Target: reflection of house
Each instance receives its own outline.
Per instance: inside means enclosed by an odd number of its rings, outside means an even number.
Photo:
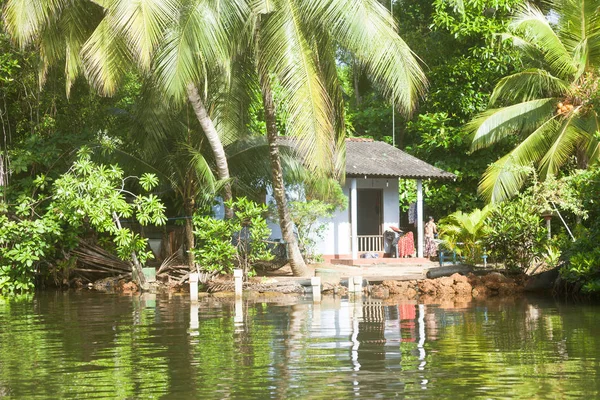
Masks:
[[[316,250],[327,259],[358,259],[360,254],[365,252],[382,253],[384,249],[383,232],[391,226],[399,226],[399,188],[398,179],[414,179],[417,183],[417,252],[419,257],[423,257],[423,204],[422,179],[454,179],[455,175],[441,170],[394,147],[385,143],[362,138],[354,138],[346,140],[346,179],[343,188],[344,193],[349,199],[349,209],[337,212],[333,217],[323,221],[326,225],[325,237]],[[273,238],[280,238],[280,229],[273,225]]]

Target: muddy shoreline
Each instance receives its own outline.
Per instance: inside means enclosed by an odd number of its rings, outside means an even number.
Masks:
[[[470,273],[465,274],[455,273],[450,276],[428,279],[399,280],[390,279],[374,284],[364,281],[363,294],[375,299],[396,298],[429,302],[435,299],[468,301],[472,299],[483,299],[493,297],[506,297],[524,293],[529,277],[524,274],[513,276],[508,276],[499,272],[494,271],[481,275]],[[262,277],[252,279],[243,285],[244,297],[292,295],[302,295],[309,294],[311,289],[303,279],[282,281]],[[139,289],[135,283],[123,279],[107,278],[90,285],[80,287],[80,289],[90,289],[102,292],[129,294],[139,293]],[[234,281],[227,277],[223,277],[200,286],[200,297],[216,297],[220,298],[234,296]],[[188,284],[171,284],[157,281],[151,284],[150,293],[160,293],[189,292]],[[343,296],[348,294],[347,282],[343,280],[336,282],[323,282],[321,290],[322,294],[331,294]]]

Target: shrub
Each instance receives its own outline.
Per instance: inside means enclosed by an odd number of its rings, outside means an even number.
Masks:
[[[546,233],[541,216],[531,197],[522,196],[510,201],[502,202],[490,215],[488,223],[489,227],[485,241],[486,246],[493,258],[497,261],[504,264],[505,268],[511,271],[523,271],[527,270],[536,257],[541,257],[545,249]]]
[[[271,233],[263,216],[267,210],[267,205],[260,205],[243,197],[226,203],[234,212],[234,217],[227,220],[220,220],[213,217],[196,215],[193,219],[194,227],[194,234],[196,238],[196,247],[192,250],[200,269],[206,272],[223,274],[232,272],[233,268],[242,268],[245,275],[253,273],[252,264],[259,260],[270,260],[274,257],[267,249],[266,241]]]
[[[133,263],[137,269],[153,254],[147,250],[146,240],[120,224],[120,217],[135,218],[143,225],[150,223],[161,224],[165,222],[164,207],[158,198],[152,195],[144,196],[127,192],[124,188],[123,172],[117,165],[107,166],[94,163],[91,159],[91,152],[83,147],[69,170],[58,178],[51,187],[51,197],[38,196],[33,198],[22,195],[12,208],[3,203],[0,210],[0,293],[28,292],[34,288],[35,277],[41,272],[42,266],[51,263],[55,254],[72,249],[77,243],[77,234],[82,232],[84,227],[90,227],[99,233],[106,233],[114,245],[118,256]],[[154,175],[146,174],[138,180],[144,190],[149,190],[159,182]],[[34,181],[39,190],[48,183],[46,177],[40,176]],[[134,198],[132,202],[127,201],[125,193]]]
[[[289,206],[291,217],[297,229],[299,246],[302,254],[307,263],[321,261],[321,255],[316,253],[315,248],[318,240],[323,240],[326,224],[317,222],[322,218],[331,217],[336,209],[335,205],[329,204],[319,200],[311,200],[309,201],[296,201],[290,202]]]
[[[564,264],[560,269],[561,277],[570,283],[581,284],[582,292],[600,294],[600,249],[598,245],[600,238],[600,203],[597,198],[600,191],[600,167],[596,165],[588,170],[574,174],[572,179],[579,201],[589,218],[580,220],[581,224],[575,229],[575,241],[566,241],[562,244]]]
[[[458,211],[442,219],[439,226],[440,237],[444,242],[446,247],[451,250],[464,257],[466,262],[470,264],[476,264],[480,262],[483,255],[483,248],[482,241],[485,237],[488,229],[486,223],[486,219],[492,209],[490,205],[482,209],[476,209],[468,214]]]
[[[62,233],[62,229],[55,215],[49,213],[33,219],[29,216],[20,213],[9,215],[6,207],[0,217],[0,293],[13,294],[31,291],[34,287],[35,277],[38,272],[40,262],[53,254],[58,241]]]

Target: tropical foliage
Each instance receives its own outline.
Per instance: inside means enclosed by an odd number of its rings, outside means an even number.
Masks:
[[[494,261],[502,263],[507,270],[515,272],[524,272],[531,266],[536,258],[540,260],[545,249],[546,237],[546,231],[539,210],[533,202],[531,197],[523,196],[511,201],[501,203],[490,213],[486,237],[484,241],[486,248]]]
[[[501,201],[517,193],[528,178],[519,167],[533,165],[537,166],[541,178],[557,174],[574,156],[577,167],[582,168],[598,160],[600,154],[596,133],[599,129],[598,122],[598,75],[600,44],[596,39],[600,28],[598,21],[600,17],[599,3],[594,1],[556,0],[550,3],[551,13],[546,14],[533,4],[528,4],[521,7],[513,19],[504,40],[509,40],[521,51],[526,69],[505,77],[498,82],[490,99],[491,108],[480,114],[469,123],[468,127],[473,133],[472,150],[488,147],[516,134],[519,138],[516,147],[488,168],[480,183],[480,193],[489,201]]]
[[[598,249],[598,240],[600,240],[600,206],[597,195],[600,190],[600,170],[597,166],[580,174],[573,181],[583,208],[589,216],[576,230],[575,234],[576,240],[572,242],[567,240],[563,257],[566,261],[561,268],[561,276],[568,281],[582,286],[584,292],[599,294],[600,290],[600,253]]]
[[[510,269],[524,269],[534,256],[546,256],[555,266],[563,262],[564,278],[585,285],[597,280],[594,241],[598,214],[594,204],[596,175],[573,171],[592,165],[597,158],[598,7],[596,3],[560,0],[534,7],[519,0],[409,0],[387,3],[374,0],[291,1],[119,0],[0,0],[3,15],[0,37],[0,183],[2,202],[0,237],[0,290],[22,291],[31,289],[37,277],[60,266],[80,237],[96,238],[119,257],[141,265],[149,254],[143,229],[135,230],[128,223],[164,223],[167,215],[184,227],[169,226],[164,233],[181,235],[170,244],[183,247],[187,265],[222,272],[238,266],[250,272],[267,235],[262,223],[263,206],[228,201],[244,196],[260,202],[271,188],[277,203],[277,212],[294,273],[305,274],[304,258],[314,257],[314,240],[320,229],[315,218],[345,204],[343,196],[331,196],[331,188],[343,180],[345,137],[364,136],[389,142],[457,176],[456,182],[424,182],[427,214],[450,216],[441,223],[448,242],[473,263],[479,263],[483,245]],[[552,232],[561,232],[549,248],[542,246],[543,227],[539,214],[552,211]],[[483,206],[486,200],[503,201],[521,191],[515,200],[492,212],[463,213]],[[200,220],[209,214],[219,197],[226,201],[225,215],[232,221]],[[415,200],[414,180],[405,180],[400,184],[402,208]],[[290,188],[300,185],[306,194],[306,203],[291,203]],[[246,240],[247,226],[256,217],[256,239]],[[293,150],[282,145],[281,135],[293,137]],[[71,156],[84,147],[81,156],[73,165]],[[93,158],[85,149],[99,146]]]
[[[468,264],[477,264],[481,262],[481,258],[484,253],[484,245],[483,241],[489,231],[487,219],[493,209],[492,205],[481,209],[475,209],[469,214],[458,211],[440,220],[439,233],[440,240],[443,240],[446,247],[463,257]]]
[[[131,176],[125,177],[122,169],[115,165],[107,166],[97,164],[92,161],[89,149],[84,148],[79,151],[77,160],[68,171],[55,181],[51,207],[61,220],[72,226],[88,225],[101,234],[106,233],[111,237],[117,255],[124,260],[128,260],[133,264],[134,279],[137,283],[145,284],[141,268],[154,255],[148,248],[147,240],[127,227],[122,227],[121,218],[133,219],[143,227],[149,224],[162,225],[166,224],[165,208],[160,199],[151,193],[145,196],[133,193],[126,189],[127,179],[137,179],[139,184],[144,191],[150,191],[158,185],[158,178],[152,174],[145,174],[139,178]]]
[[[213,274],[220,274],[231,273],[235,267],[243,270],[245,276],[254,274],[253,264],[260,260],[265,262],[274,258],[268,250],[267,242],[270,232],[264,217],[267,210],[267,205],[261,205],[242,197],[226,204],[235,212],[233,218],[227,219],[217,219],[211,216],[196,215],[193,220],[197,242],[196,247],[191,250],[195,255],[197,263],[201,271]]]
[[[2,202],[0,237],[0,292],[25,292],[33,289],[36,277],[43,272],[47,272],[52,264],[58,265],[78,243],[78,237],[83,237],[90,228],[101,236],[107,236],[109,245],[121,259],[129,261],[132,265],[133,279],[144,287],[145,282],[141,269],[148,259],[154,257],[148,249],[147,239],[134,232],[131,228],[122,226],[121,218],[133,219],[142,226],[150,224],[160,225],[165,223],[164,206],[158,198],[152,194],[145,195],[135,194],[126,189],[126,181],[137,180],[144,191],[149,191],[158,184],[156,176],[147,173],[138,179],[132,176],[124,178],[122,169],[115,165],[107,166],[93,162],[89,149],[83,148],[69,170],[51,184],[46,176],[38,176],[34,182],[39,191],[49,186],[49,195],[41,194],[33,197],[22,195],[14,206]]]

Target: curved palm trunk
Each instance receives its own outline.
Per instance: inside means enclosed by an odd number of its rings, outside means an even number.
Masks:
[[[291,218],[285,196],[285,191],[281,161],[277,144],[277,130],[275,116],[275,110],[272,93],[268,76],[261,70],[259,72],[261,89],[265,113],[267,135],[269,146],[269,152],[271,164],[273,185],[273,193],[277,206],[280,225],[283,238],[287,245],[287,257],[293,272],[294,276],[307,276],[308,270],[300,251],[297,240],[294,234]]]
[[[205,134],[214,154],[219,179],[226,180],[230,179],[228,164],[224,149],[215,127],[206,109],[196,86],[191,82],[187,87],[188,99]],[[225,202],[232,200],[232,190],[230,182],[227,182],[224,187],[223,198]],[[233,210],[225,206],[225,217],[229,219],[233,217]]]

